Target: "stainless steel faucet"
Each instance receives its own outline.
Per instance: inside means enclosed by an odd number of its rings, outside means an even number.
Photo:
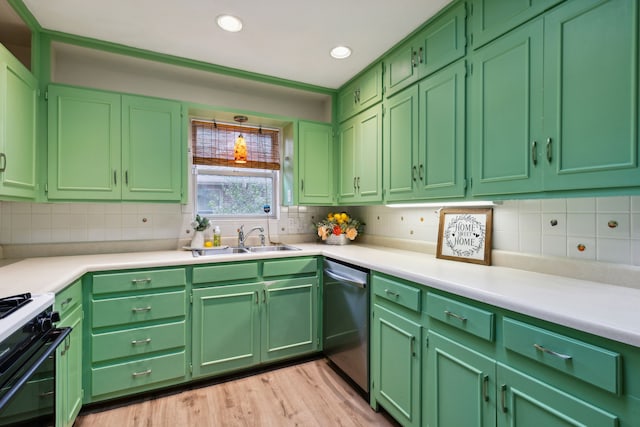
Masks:
[[[260,235],[261,245],[264,246],[265,244],[264,228],[261,226],[257,226],[250,229],[245,235],[244,230],[244,225],[241,225],[239,229],[237,230],[238,232],[238,246],[241,247],[245,247],[245,243],[247,238],[252,232],[257,230],[261,233]]]

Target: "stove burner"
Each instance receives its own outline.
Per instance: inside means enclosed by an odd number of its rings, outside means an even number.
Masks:
[[[17,295],[3,298],[0,298],[0,319],[4,318],[8,316],[17,310],[21,307],[32,301],[31,297],[31,293],[25,293]]]

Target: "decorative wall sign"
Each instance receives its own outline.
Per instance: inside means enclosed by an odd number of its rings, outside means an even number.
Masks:
[[[442,208],[440,214],[436,257],[440,258],[487,265],[491,265],[492,208],[470,209]]]

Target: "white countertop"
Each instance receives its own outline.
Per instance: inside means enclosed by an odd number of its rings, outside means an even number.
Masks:
[[[317,244],[295,244],[301,251],[252,254],[217,255],[194,258],[188,251],[167,251],[33,258],[10,263],[5,260],[0,268],[0,297],[29,291],[34,294],[59,291],[88,272],[136,268],[155,267],[309,255],[322,255],[341,260],[517,312],[635,346],[640,348],[640,289],[538,273],[497,266],[486,266],[436,259],[433,255],[390,248],[361,245],[332,246]]]

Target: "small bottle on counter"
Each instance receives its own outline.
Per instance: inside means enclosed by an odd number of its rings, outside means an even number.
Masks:
[[[221,232],[219,226],[217,226],[214,228],[213,235],[213,245],[214,247],[218,247],[221,246]]]

